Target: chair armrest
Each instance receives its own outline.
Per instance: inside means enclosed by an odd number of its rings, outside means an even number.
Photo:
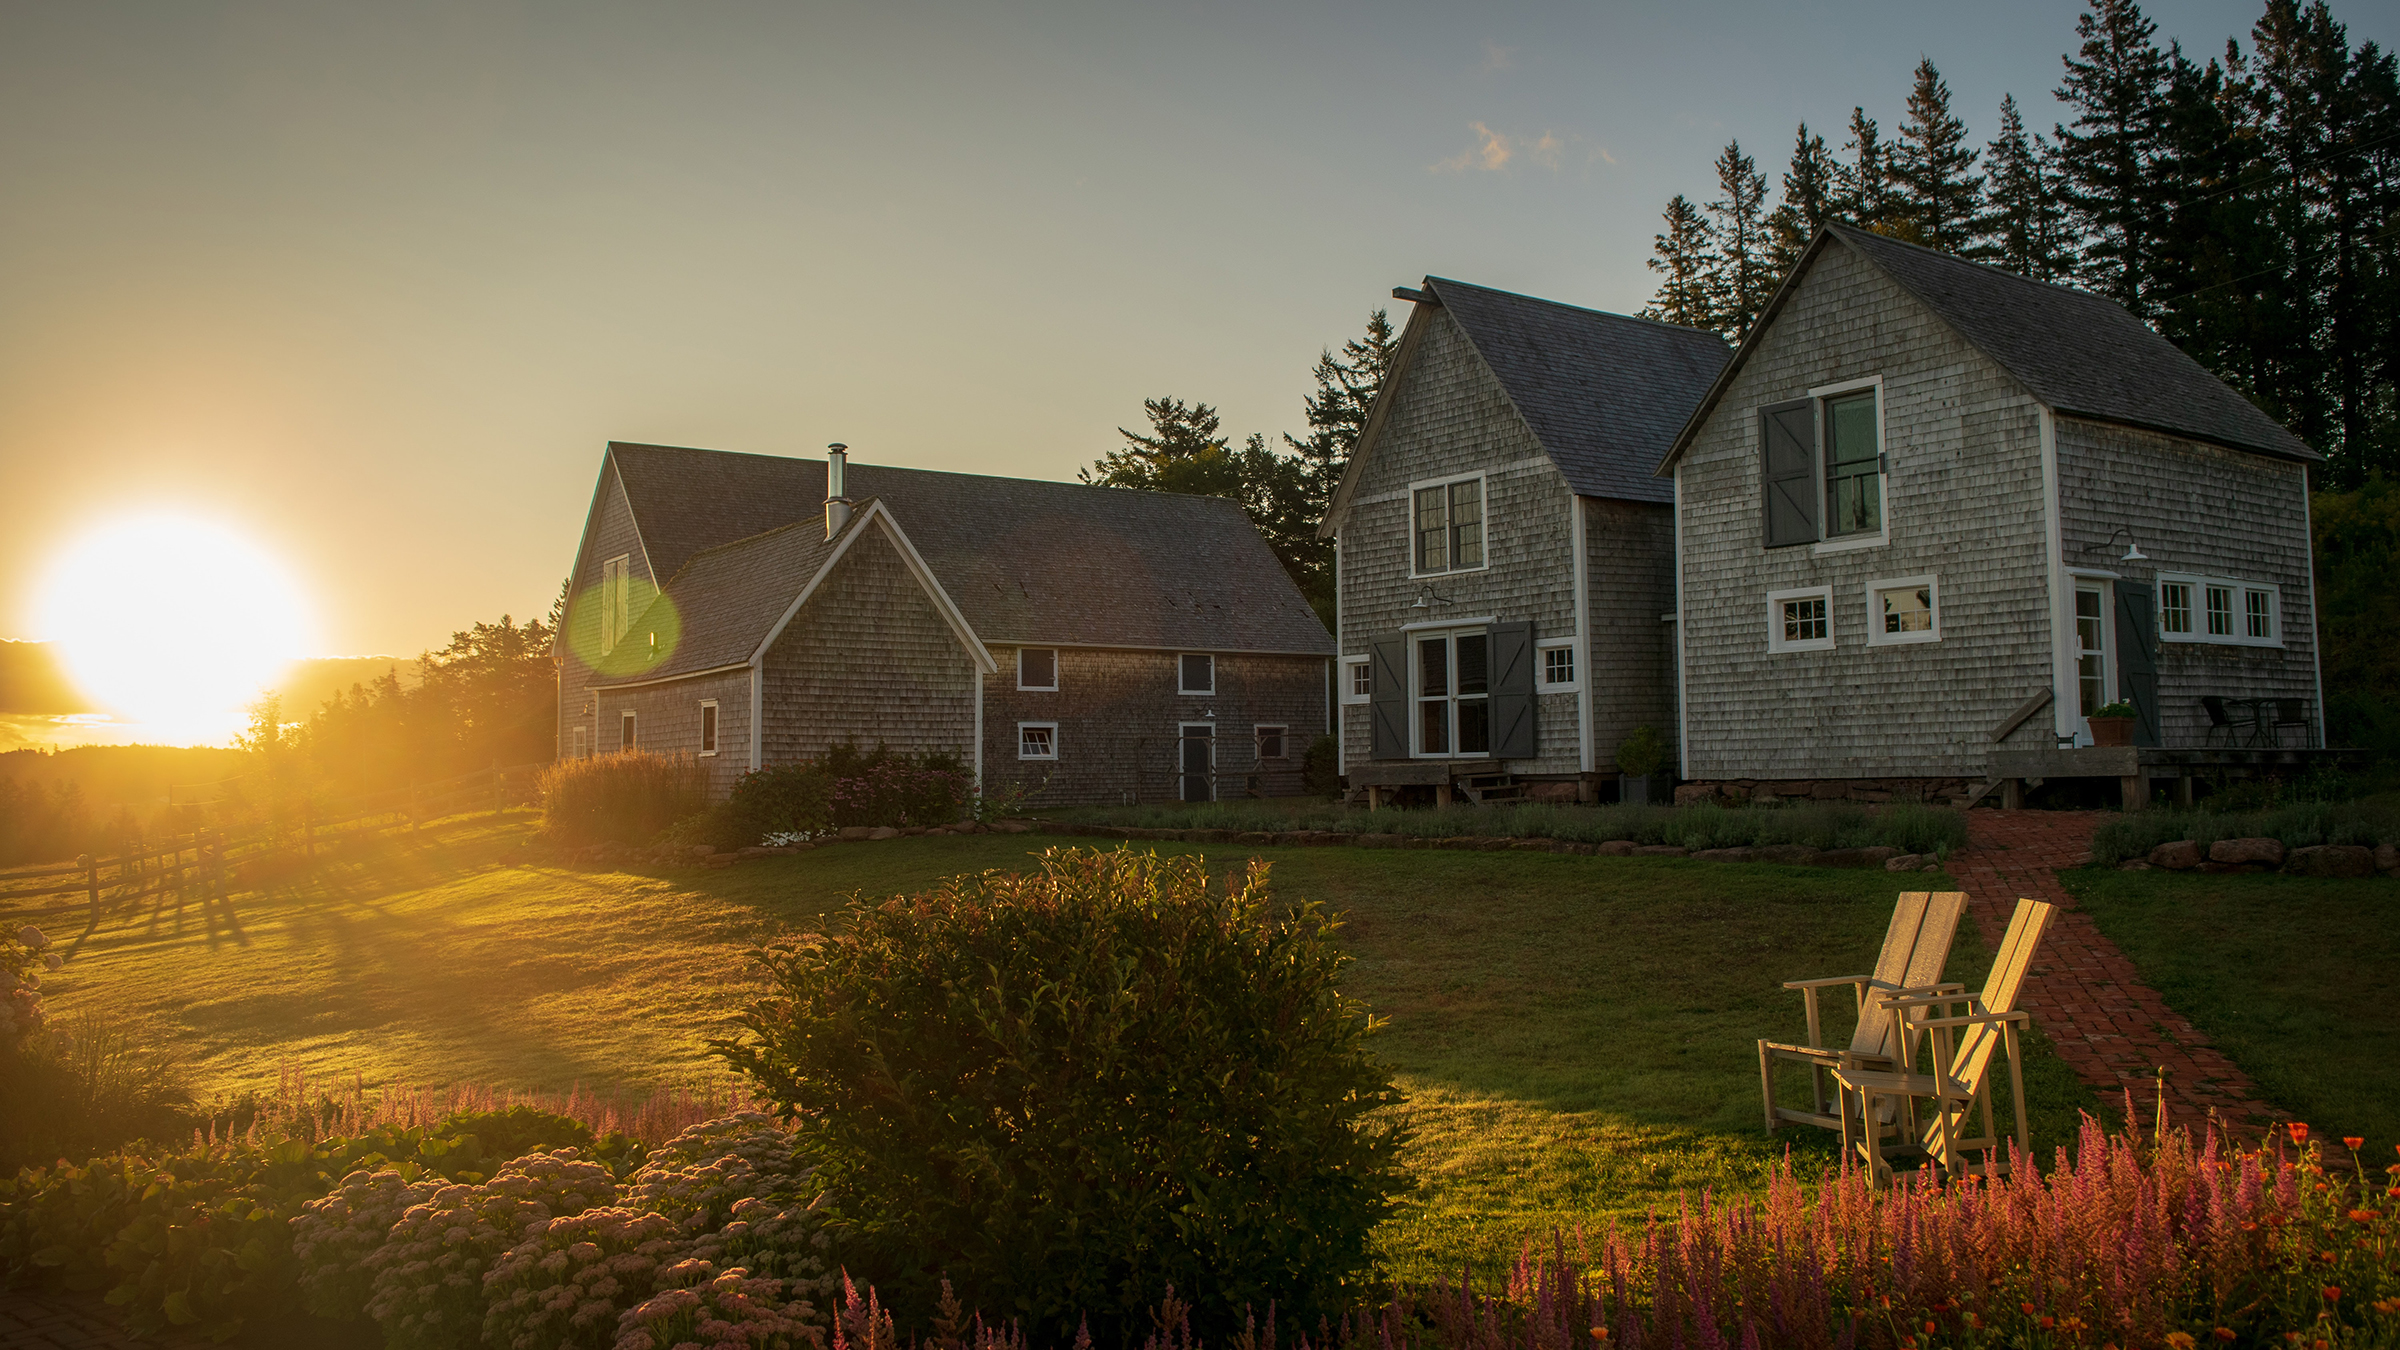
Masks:
[[[1979,998],[1964,991],[1963,985],[1953,983],[1894,991],[1886,996],[1884,1003],[1887,1008],[1908,1008],[1932,1006],[1957,1002],[1963,1000],[1972,1004],[1979,1003]]]
[[[1878,983],[1872,975],[1858,975],[1857,976],[1831,977],[1783,982],[1781,987],[1788,990],[1795,990]]]
[[[1914,1023],[1918,1028],[1947,1028],[1983,1024],[2029,1024],[2029,1015],[2021,1011],[2011,1011],[2003,1013],[1980,1013],[1963,1016],[1930,1019]]]

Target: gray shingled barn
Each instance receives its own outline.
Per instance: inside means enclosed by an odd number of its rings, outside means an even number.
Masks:
[[[2188,797],[2194,775],[2295,769],[2322,755],[2307,474],[2319,455],[2117,304],[1850,228],[1830,227],[1816,238],[1659,466],[1675,482],[1679,650],[1685,795],[1964,798],[2042,778],[2115,778],[2134,807],[2163,779]],[[2123,699],[2137,712],[2131,747],[2096,746],[2090,714]]]
[[[606,450],[572,576],[559,653],[562,757],[632,748],[701,756],[719,796],[750,769],[814,758],[839,743],[956,755],[989,788],[1028,786],[1039,805],[1298,793],[1305,747],[1328,728],[1330,636],[1237,505],[1221,499],[854,464],[829,495],[827,461],[612,442]]]
[[[1729,355],[1716,335],[1430,277],[1419,290],[1394,291],[1414,303],[1391,370],[1320,531],[1337,542],[1342,758],[1351,783],[1371,796],[1594,799],[1611,791],[1618,744],[1645,723],[1670,737],[1675,718],[1669,613],[1673,608],[1671,487],[1650,472]]]

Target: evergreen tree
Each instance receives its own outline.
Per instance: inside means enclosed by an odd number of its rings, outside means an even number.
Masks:
[[[1212,406],[1164,397],[1143,401],[1151,429],[1147,435],[1118,428],[1125,444],[1079,472],[1080,481],[1093,485],[1221,497],[1237,501],[1304,594],[1311,586],[1311,553],[1318,516],[1309,512],[1305,470],[1299,458],[1275,453],[1260,435],[1252,434],[1238,451],[1221,432],[1221,418]]]
[[[1791,159],[1782,179],[1782,199],[1768,219],[1770,263],[1779,280],[1793,268],[1825,222],[1833,216],[1839,169],[1821,136],[1811,134],[1805,122],[1798,125]]]
[[[1880,230],[1889,224],[1895,211],[1885,147],[1880,143],[1877,122],[1864,114],[1863,109],[1855,106],[1850,123],[1850,142],[1844,147],[1850,161],[1836,166],[1834,216],[1865,229]]]
[[[1951,111],[1951,91],[1929,58],[1920,58],[1899,139],[1889,150],[1888,173],[1898,192],[1896,234],[1951,254],[1965,250],[1974,236],[1984,178],[1973,173],[1979,154],[1967,146],[1967,126]]]
[[[2063,58],[2066,74],[2055,96],[2077,110],[2073,125],[2055,127],[2064,196],[2084,243],[2078,267],[2084,281],[2139,315],[2148,316],[2155,266],[2147,245],[2156,232],[2160,191],[2151,174],[2160,149],[2161,118],[2168,63],[2154,41],[2155,26],[2132,0],[2091,0],[2091,8],[2078,18],[2079,52]]]
[[[1310,433],[1305,441],[1284,434],[1285,445],[1300,466],[1301,500],[1296,505],[1306,529],[1293,538],[1292,547],[1304,568],[1294,576],[1323,620],[1331,627],[1334,615],[1334,573],[1332,544],[1315,538],[1314,528],[1329,512],[1331,501],[1398,351],[1399,338],[1385,310],[1378,308],[1369,315],[1363,337],[1345,341],[1338,357],[1327,348],[1312,369],[1316,390],[1303,398]]]
[[[1713,327],[1737,343],[1757,320],[1773,292],[1778,277],[1772,265],[1766,222],[1766,183],[1753,158],[1741,152],[1738,140],[1728,143],[1715,163],[1722,197],[1707,204],[1714,247],[1709,251],[1707,284]]]
[[[2070,262],[2070,246],[2047,143],[2037,134],[2028,134],[2012,95],[2005,95],[2000,111],[2000,132],[1986,152],[1986,209],[1977,221],[1978,242],[1968,253],[2019,275],[2047,283],[2066,276]]]
[[[1713,329],[1717,327],[1709,284],[1713,232],[1708,221],[1684,195],[1676,194],[1662,215],[1667,230],[1654,236],[1654,256],[1647,261],[1648,268],[1661,274],[1660,288],[1649,305],[1641,311],[1641,316],[1694,328]]]

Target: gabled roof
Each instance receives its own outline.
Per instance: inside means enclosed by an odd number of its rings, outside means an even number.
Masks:
[[[976,634],[993,643],[1331,655],[1333,640],[1236,502],[1225,499],[890,467],[852,461],[846,485],[854,500],[871,496],[883,502]],[[613,442],[608,449],[654,567],[673,576],[712,550],[800,525],[820,536],[826,475],[824,461]],[[694,639],[716,612],[686,608],[685,632]]]
[[[2242,451],[2305,462],[2319,462],[2322,455],[2113,300],[2071,287],[2037,282],[1923,247],[1844,225],[1827,225],[1819,234],[1658,466],[1664,476],[1761,339],[1802,277],[1832,242],[1851,248],[1897,283],[2056,413],[2162,432]]]
[[[1730,356],[1728,345],[1715,333],[1549,301],[1442,278],[1426,277],[1423,290],[1450,313],[1576,494],[1651,502],[1672,501],[1650,471]]]

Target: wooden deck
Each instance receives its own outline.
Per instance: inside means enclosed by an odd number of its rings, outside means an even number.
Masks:
[[[2241,778],[2301,774],[2320,769],[2342,769],[2364,764],[2365,752],[2339,749],[2257,748],[2079,747],[1992,750],[1989,759],[1988,775],[2001,781],[2003,807],[2021,807],[2025,788],[2053,778],[2115,778],[2122,786],[2124,809],[2135,810],[2148,803],[2152,780],[2174,780],[2173,799],[2188,806],[2197,777]]]

